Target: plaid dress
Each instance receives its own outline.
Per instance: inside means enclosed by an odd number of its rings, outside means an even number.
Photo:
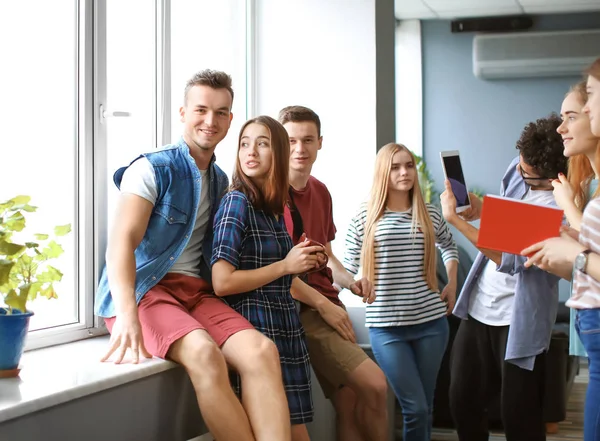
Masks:
[[[304,424],[313,420],[313,405],[311,396],[310,363],[304,333],[294,301],[290,294],[291,276],[287,275],[255,290],[235,295],[224,297],[231,307],[247,319],[259,331],[273,340],[279,351],[284,387],[287,397],[292,424]],[[224,196],[214,219],[214,228],[213,251],[211,265],[221,258],[240,270],[252,270],[283,260],[293,245],[285,227],[283,216],[276,217],[261,210],[255,210],[251,203],[244,194],[238,191],[233,191]],[[241,389],[239,375],[233,379],[233,385],[238,393]]]

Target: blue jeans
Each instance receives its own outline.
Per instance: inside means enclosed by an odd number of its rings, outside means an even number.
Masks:
[[[569,354],[581,357],[587,357],[587,354],[576,329],[577,313],[578,310],[573,308],[569,308],[570,310],[569,336]]]
[[[448,340],[449,330],[447,318],[443,317],[423,324],[380,328],[370,327],[369,331],[372,349],[378,363],[385,374],[402,408],[404,424],[403,429],[403,441],[430,441],[431,437],[434,392],[438,373]]]
[[[584,412],[584,441],[600,441],[600,308],[593,309],[577,310],[576,328],[584,347],[588,354],[589,372],[589,382],[587,390]]]

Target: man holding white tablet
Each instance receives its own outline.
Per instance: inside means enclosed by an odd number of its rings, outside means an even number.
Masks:
[[[536,268],[524,268],[526,257],[491,250],[481,249],[468,275],[453,313],[462,320],[453,344],[451,361],[450,407],[460,441],[487,441],[489,437],[487,410],[490,400],[499,393],[501,398],[501,415],[507,441],[542,441],[546,439],[543,415],[545,354],[549,346],[558,303],[558,277]],[[512,161],[502,180],[500,195],[537,204],[555,206],[551,182],[561,173],[566,174],[567,163],[563,153],[562,139],[556,131],[561,122],[555,115],[527,124],[517,144],[520,155]],[[457,205],[452,186],[447,179],[446,189],[441,196],[442,209],[445,219],[476,245],[479,230],[465,221],[479,218],[481,202],[471,194],[469,207],[461,212]]]

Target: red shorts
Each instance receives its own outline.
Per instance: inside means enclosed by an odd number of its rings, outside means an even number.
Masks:
[[[153,355],[165,359],[169,349],[172,344],[192,331],[199,329],[207,331],[220,348],[229,337],[240,331],[254,328],[245,318],[235,311],[224,301],[215,295],[210,284],[203,279],[176,273],[169,273],[160,282],[144,295],[138,306],[138,313],[142,328],[144,344],[147,350]],[[104,318],[108,329],[110,333],[116,317]]]

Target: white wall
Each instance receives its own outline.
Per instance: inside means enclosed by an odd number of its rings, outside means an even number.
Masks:
[[[365,199],[370,188],[376,150],[375,61],[375,0],[305,0],[301,1],[283,0],[257,0],[256,10],[257,14],[256,107],[257,114],[267,114],[275,117],[282,107],[290,105],[305,105],[318,113],[322,123],[323,146],[312,174],[327,185],[333,197],[334,218],[338,231],[333,247],[338,258],[343,258],[344,240],[349,222],[361,201]]]
[[[234,116],[228,134],[215,151],[218,165],[231,177],[237,156],[237,146],[239,131],[246,119],[246,19],[245,0],[173,0],[171,5],[171,81],[169,85],[171,89],[171,140],[176,143],[182,135],[183,125],[180,120],[179,109],[183,103],[183,94],[186,83],[196,72],[205,69],[221,70],[231,75],[235,94],[232,111]]]

